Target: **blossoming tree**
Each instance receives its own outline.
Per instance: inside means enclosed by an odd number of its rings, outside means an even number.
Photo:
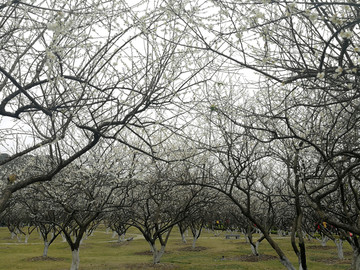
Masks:
[[[183,59],[196,61],[197,55],[189,49],[177,46],[183,34],[170,31],[175,25],[162,23],[161,17],[167,15],[153,2],[104,1],[81,2],[57,1],[17,1],[13,0],[0,5],[1,12],[0,45],[1,56],[0,63],[0,95],[1,151],[9,152],[9,156],[1,161],[0,166],[25,155],[39,155],[48,156],[50,166],[44,171],[31,177],[26,177],[20,168],[2,179],[0,187],[0,211],[3,211],[11,194],[35,182],[50,180],[65,167],[91,149],[103,138],[112,139],[129,146],[138,151],[151,154],[151,144],[142,135],[143,131],[156,122],[166,125],[166,118],[171,115],[164,114],[169,105],[181,99],[181,94],[201,82],[195,79],[202,68],[185,69],[187,64]],[[138,136],[138,140],[127,140]]]

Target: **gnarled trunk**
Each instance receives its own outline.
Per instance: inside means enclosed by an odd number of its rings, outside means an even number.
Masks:
[[[156,264],[160,263],[161,258],[164,253],[165,249],[165,246],[163,245],[162,244],[160,250],[157,249],[155,245],[155,244],[148,243],[150,244],[150,248],[153,254],[153,263]]]

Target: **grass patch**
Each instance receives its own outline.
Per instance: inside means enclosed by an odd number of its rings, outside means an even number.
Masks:
[[[273,270],[284,269],[275,253],[267,242],[263,241],[259,247],[260,256],[256,257],[251,255],[250,245],[246,243],[243,237],[239,240],[227,239],[222,235],[215,237],[212,232],[204,232],[197,242],[196,248],[192,250],[190,237],[187,244],[182,243],[180,235],[176,230],[173,231],[160,264],[153,265],[149,246],[140,234],[134,229],[130,230],[126,237],[134,237],[132,241],[118,243],[111,237],[113,233],[107,233],[101,226],[94,234],[83,242],[80,249],[80,269],[87,270],[148,269],[192,269],[196,270],[219,269],[240,269],[255,270],[266,269]],[[0,250],[1,254],[0,269],[13,270],[17,269],[30,270],[60,270],[69,269],[71,262],[71,252],[69,247],[60,237],[49,247],[48,258],[42,258],[43,243],[36,232],[31,235],[27,244],[10,238],[10,234],[7,228],[0,228]],[[348,244],[344,243],[345,260],[337,260],[335,243],[329,241],[326,247],[322,247],[319,242],[315,241],[306,242],[307,252],[308,268],[316,270],[327,269],[349,269],[351,262],[351,249]],[[275,236],[276,240],[296,268],[297,259],[292,250],[289,237],[279,238]]]

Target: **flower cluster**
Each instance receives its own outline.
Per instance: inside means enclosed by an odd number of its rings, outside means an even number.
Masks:
[[[341,20],[338,18],[336,14],[334,14],[330,19],[331,22],[335,24],[341,24]]]
[[[345,39],[349,39],[353,36],[353,32],[351,31],[341,31],[339,35],[341,38]]]
[[[323,79],[325,76],[325,72],[320,72],[322,73],[318,73],[317,76],[318,79]]]

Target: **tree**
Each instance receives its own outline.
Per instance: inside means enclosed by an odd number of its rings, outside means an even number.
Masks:
[[[69,246],[72,252],[72,262],[71,269],[78,269],[80,261],[79,251],[82,240],[93,232],[103,218],[105,217],[105,213],[116,207],[122,207],[126,202],[131,185],[128,180],[129,169],[122,165],[128,160],[124,150],[123,155],[118,155],[118,151],[110,151],[108,145],[100,144],[57,175],[53,181],[44,183],[37,186],[37,191],[43,198],[44,202],[51,202],[52,206],[51,210],[60,209],[57,219],[52,222],[59,228],[64,235]]]
[[[203,113],[204,118],[210,121],[211,132],[208,138],[204,137],[199,141],[199,145],[207,148],[205,166],[200,166],[203,170],[202,176],[196,179],[192,179],[189,183],[211,188],[224,194],[239,209],[241,213],[248,221],[250,225],[256,227],[277,253],[282,263],[289,269],[295,269],[292,265],[281,248],[271,236],[270,231],[273,224],[275,210],[274,206],[276,199],[272,185],[273,180],[272,178],[269,149],[252,135],[249,128],[233,124],[232,121],[228,121],[229,117],[224,117],[221,111],[222,107],[219,106],[217,112],[211,111],[209,116],[208,108]],[[253,242],[254,254],[257,255],[256,245]],[[234,113],[232,116],[236,117]]]
[[[60,217],[62,217],[63,209],[58,207],[55,207],[53,201],[46,200],[46,196],[41,196],[41,189],[35,186],[31,187],[28,187],[18,192],[20,195],[16,196],[17,200],[22,206],[23,209],[28,213],[31,226],[39,231],[40,236],[44,242],[43,257],[47,257],[49,248],[52,243],[57,239],[61,232],[61,228],[57,225],[61,223]]]
[[[182,189],[178,195],[190,193],[192,198],[193,196],[191,210],[187,212],[185,219],[178,223],[178,226],[184,243],[186,243],[184,233],[186,229],[190,229],[192,236],[192,249],[196,249],[196,243],[201,234],[202,230],[218,217],[215,217],[215,213],[221,212],[223,202],[221,194],[211,189],[203,189],[193,188],[195,187],[190,185],[204,176],[202,168],[197,168],[190,158],[176,164],[179,174],[175,181]]]
[[[190,228],[192,236],[192,249],[196,249],[196,243],[200,236],[203,229],[207,224],[211,216],[211,212],[215,208],[216,202],[220,202],[218,194],[211,194],[211,190],[204,190],[200,193],[194,189],[192,193],[197,193],[194,200],[193,205],[193,210],[189,212],[185,220],[188,225],[188,228]]]
[[[1,219],[1,223],[6,226],[11,234],[12,240],[16,236],[18,241],[21,241],[22,236],[25,236],[25,244],[27,241],[29,236],[34,229],[32,222],[31,224],[31,219],[28,213],[19,200],[20,197],[16,197],[9,201],[9,207],[2,213],[0,217]],[[28,230],[28,234],[27,233]]]
[[[359,50],[359,5],[355,0],[342,3],[317,0],[317,1],[290,2],[262,1],[242,1],[238,2],[224,1],[198,2],[186,6],[180,4],[171,9],[183,22],[181,26],[191,30],[187,37],[198,42],[196,48],[212,52],[217,56],[228,60],[229,69],[241,71],[248,69],[254,80],[249,81],[243,80],[243,85],[254,90],[247,102],[233,109],[243,113],[235,117],[227,110],[218,106],[217,111],[229,117],[233,123],[249,130],[249,135],[264,143],[271,143],[275,141],[287,141],[288,151],[294,159],[298,154],[304,163],[309,159],[315,166],[305,165],[306,169],[311,167],[312,174],[306,171],[305,176],[294,180],[299,187],[292,190],[306,198],[306,203],[316,211],[320,219],[338,228],[349,231],[358,236],[359,232],[355,220],[346,220],[341,217],[349,216],[349,209],[358,209],[356,205],[350,203],[346,195],[355,196],[357,188],[354,179],[349,181],[357,173],[359,164],[358,141],[358,106]],[[354,242],[353,269],[360,269],[358,246]],[[335,198],[342,200],[330,205],[337,208],[336,212],[329,208],[328,203]],[[297,220],[301,221],[301,208],[297,208]],[[208,16],[203,16],[206,7]],[[303,260],[301,267],[306,268]]]
[[[175,34],[168,31],[175,26],[162,23],[161,17],[166,15],[159,8],[156,3],[139,2],[131,6],[122,1],[95,1],[91,3],[60,1],[33,1],[32,4],[14,0],[1,5],[1,40],[0,47],[3,57],[0,63],[0,111],[1,119],[6,125],[2,129],[2,147],[8,149],[10,156],[0,162],[0,166],[25,155],[40,156],[49,156],[49,168],[43,172],[30,177],[20,178],[8,185],[2,185],[0,192],[0,211],[4,210],[11,194],[35,182],[50,180],[64,168],[83,155],[103,139],[111,139],[129,146],[138,151],[153,155],[152,146],[144,135],[144,129],[148,129],[156,123],[166,125],[167,115],[162,113],[172,104],[182,99],[180,95],[200,83],[196,77],[203,67],[187,70],[184,58],[197,60],[198,55],[188,49],[177,46],[182,37],[181,31]]]
[[[175,181],[179,176],[176,172],[172,171],[173,166],[160,163],[155,163],[153,159],[148,166],[149,170],[143,180],[138,180],[133,196],[134,205],[131,209],[129,224],[137,228],[143,235],[145,239],[150,245],[150,249],[153,254],[153,263],[158,265],[163,255],[172,229],[180,222],[184,221],[189,214],[194,209],[195,199],[199,191],[198,189],[190,190],[186,190],[176,185]],[[160,244],[160,249],[157,245],[158,241]]]
[[[110,213],[105,217],[106,223],[106,224],[114,233],[113,237],[115,237],[115,232],[118,236],[118,243],[119,243],[125,240],[125,235],[127,231],[130,227],[129,223],[130,215],[129,217],[130,211],[127,211],[127,209],[120,209],[115,211],[110,211]]]

